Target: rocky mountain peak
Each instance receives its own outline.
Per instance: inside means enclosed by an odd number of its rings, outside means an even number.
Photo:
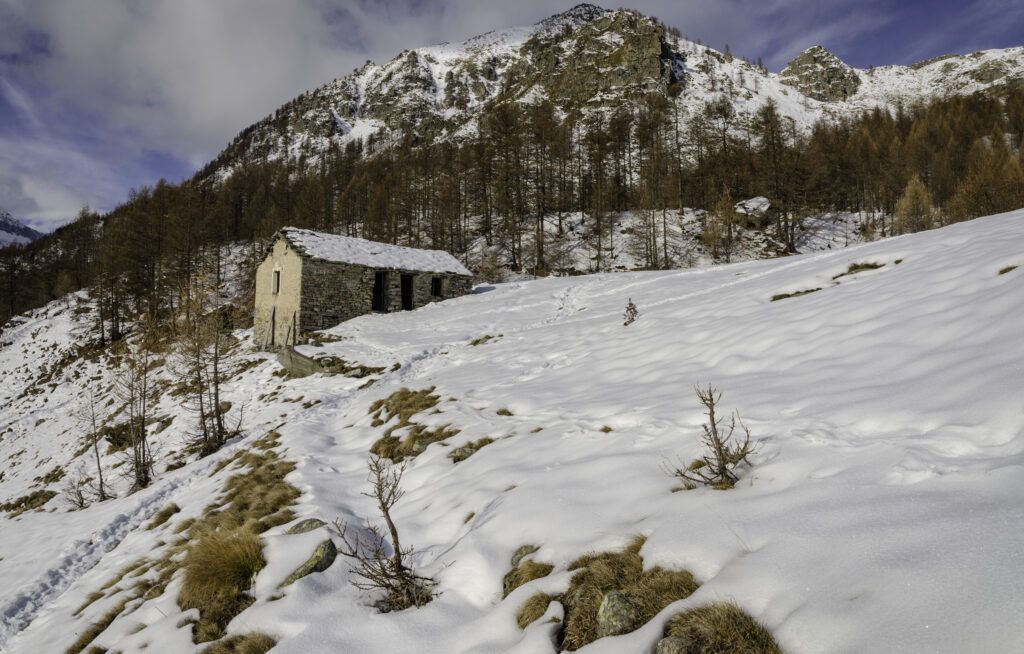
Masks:
[[[28,243],[42,236],[43,234],[25,225],[11,216],[6,210],[0,209],[0,248],[13,243]]]
[[[537,26],[543,29],[557,29],[567,25],[573,27],[577,27],[611,11],[601,7],[587,3],[580,3],[566,11],[547,18],[537,23]]]
[[[797,89],[803,94],[811,98],[826,102],[846,101],[857,92],[861,81],[854,69],[846,64],[821,45],[815,45],[805,50],[795,57],[779,75],[779,82]]]

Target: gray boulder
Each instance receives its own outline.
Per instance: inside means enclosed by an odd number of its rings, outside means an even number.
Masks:
[[[277,588],[283,588],[293,583],[299,579],[314,572],[321,572],[329,568],[335,559],[337,554],[337,550],[332,540],[328,539],[319,544],[310,558],[286,578]]]
[[[672,636],[661,639],[656,646],[655,654],[689,654],[694,651],[693,647],[694,643],[691,639],[685,637]]]
[[[285,533],[290,535],[295,534],[300,534],[309,532],[324,526],[328,523],[316,518],[309,518],[304,520],[303,520],[289,528]]]
[[[640,617],[640,612],[624,594],[612,591],[606,594],[603,598],[597,614],[597,627],[598,637],[617,635],[630,632],[635,628]]]
[[[511,560],[511,566],[513,569],[517,568],[522,559],[528,555],[538,551],[539,547],[527,544],[519,547],[515,552]]]

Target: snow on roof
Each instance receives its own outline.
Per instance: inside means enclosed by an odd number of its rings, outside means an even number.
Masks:
[[[735,203],[735,211],[738,213],[760,217],[764,216],[771,204],[768,198],[761,196],[748,199]]]
[[[356,238],[336,235],[289,227],[281,229],[282,236],[291,244],[302,249],[308,256],[329,261],[356,264],[374,268],[409,270],[466,275],[472,275],[454,256],[445,251],[420,249],[393,245]]]

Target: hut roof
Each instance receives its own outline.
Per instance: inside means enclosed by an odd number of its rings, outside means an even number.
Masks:
[[[470,271],[448,252],[437,250],[429,250],[399,246],[376,242],[363,239],[329,234],[286,226],[280,233],[287,241],[311,257],[327,261],[355,264],[381,269],[405,270],[455,274],[470,276]]]

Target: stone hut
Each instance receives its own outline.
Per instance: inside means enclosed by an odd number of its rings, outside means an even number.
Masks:
[[[359,315],[415,309],[429,303],[470,293],[472,286],[472,274],[452,255],[444,251],[409,248],[359,239],[287,227],[278,232],[266,257],[257,269],[255,284],[254,341],[262,349],[272,349],[301,342],[304,333],[330,327]]]

